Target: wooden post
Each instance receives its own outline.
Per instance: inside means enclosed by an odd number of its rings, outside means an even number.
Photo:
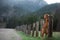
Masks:
[[[29,24],[28,27],[28,34],[31,34],[31,24]]]
[[[41,30],[44,24],[44,19],[41,19],[40,22],[40,26],[41,24],[40,30]],[[41,36],[41,33],[40,34]]]
[[[28,24],[26,24],[26,36],[28,33]]]
[[[32,36],[34,36],[34,32],[35,24],[34,22],[33,25]]]
[[[27,35],[27,24],[26,23],[25,27],[26,25],[25,30],[26,28],[25,32]]]
[[[24,25],[24,33],[26,33],[26,25]]]
[[[38,35],[39,31],[38,33],[39,29],[39,22],[37,20],[36,25],[36,37],[38,37],[39,33]]]
[[[42,29],[44,23],[44,19],[41,19],[40,21],[41,29]]]
[[[21,30],[23,33],[23,28],[21,24],[20,28],[21,26]]]
[[[24,25],[22,25],[22,30],[24,33]]]
[[[49,16],[49,22],[48,33],[48,37],[52,37],[52,33],[53,25],[53,21],[52,16]]]

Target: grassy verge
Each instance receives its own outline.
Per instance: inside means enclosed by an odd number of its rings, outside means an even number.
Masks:
[[[29,36],[24,33],[20,31],[16,32],[21,36],[23,40],[41,40],[41,38],[39,37],[33,37]],[[50,39],[44,39],[47,40],[60,40],[60,32],[54,32],[53,35],[54,36]]]
[[[20,31],[20,33],[18,30],[18,34],[22,37],[23,40],[41,40],[39,37],[35,38],[37,37],[32,37],[27,35],[24,33]]]

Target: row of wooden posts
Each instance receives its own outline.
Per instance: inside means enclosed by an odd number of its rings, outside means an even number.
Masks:
[[[17,26],[17,30],[19,30],[23,32],[27,35],[32,35],[33,37],[35,33],[37,37],[38,35],[39,30],[40,32],[39,28],[40,30],[40,25],[39,21],[36,22],[32,24],[28,24],[19,26]]]
[[[41,20],[36,22],[32,24],[28,24],[19,26],[18,29],[19,30],[24,32],[25,34],[33,36],[35,35],[37,38],[39,35],[39,33],[44,23],[44,20],[42,18]],[[49,31],[48,35],[51,36],[52,34],[52,26],[53,28],[52,23],[52,17],[50,16],[49,20],[50,18],[49,25],[48,31]]]

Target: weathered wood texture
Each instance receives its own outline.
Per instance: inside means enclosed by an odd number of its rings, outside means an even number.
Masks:
[[[48,37],[52,37],[53,27],[53,21],[52,16],[49,16],[49,22],[48,33]]]
[[[32,36],[34,36],[34,32],[35,24],[34,22],[33,25]]]
[[[39,25],[39,21],[37,21],[36,24],[36,37],[38,37]]]

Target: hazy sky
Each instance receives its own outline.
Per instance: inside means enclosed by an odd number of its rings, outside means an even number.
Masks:
[[[43,0],[45,1],[49,4],[56,3],[60,3],[60,0]]]

